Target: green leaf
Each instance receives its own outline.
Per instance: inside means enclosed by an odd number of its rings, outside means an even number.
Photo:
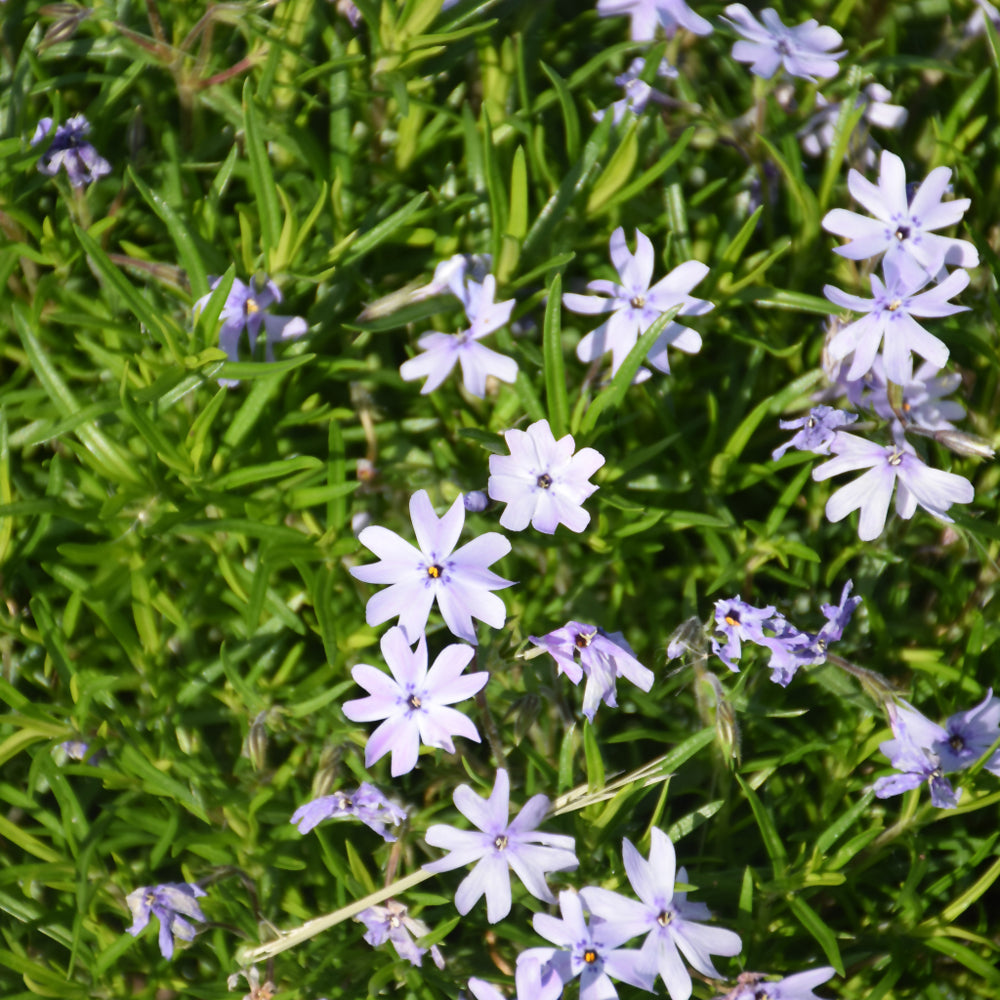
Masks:
[[[830,963],[842,978],[845,974],[843,960],[841,956],[834,932],[805,901],[801,895],[791,895],[788,899],[789,906],[802,925],[816,939]]]
[[[553,278],[548,290],[543,326],[544,371],[548,417],[553,434],[557,440],[566,434],[569,423],[569,407],[561,335],[561,312],[562,306],[561,275],[557,273]]]
[[[638,160],[639,147],[638,140],[638,119],[629,125],[621,141],[604,170],[595,181],[587,200],[586,209],[587,216],[594,216],[607,206],[613,197],[623,189]]]
[[[250,182],[259,214],[259,224],[261,249],[270,268],[270,254],[277,249],[281,225],[280,207],[267,149],[261,131],[260,123],[254,104],[255,96],[249,78],[244,84],[242,102],[245,137],[245,146],[250,165]]]
[[[771,812],[762,802],[756,792],[740,773],[736,777],[752,810],[767,851],[772,863],[775,878],[780,878],[786,873],[788,865],[787,853],[775,826]]]

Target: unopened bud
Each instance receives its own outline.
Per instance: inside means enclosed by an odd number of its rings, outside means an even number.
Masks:
[[[536,694],[524,694],[514,705],[511,710],[514,715],[514,744],[518,746],[526,734],[531,730],[538,718],[542,707],[541,699]]]
[[[961,455],[991,459],[995,457],[995,451],[988,442],[981,438],[955,429],[945,429],[935,432],[934,437],[937,441],[954,452]]]
[[[245,755],[251,762],[255,770],[262,771],[266,764],[267,743],[266,718],[268,714],[266,710],[260,712],[251,724],[246,741]]]
[[[489,506],[490,500],[486,492],[479,490],[474,490],[463,495],[463,503],[466,510],[471,513],[481,513]]]
[[[327,744],[322,750],[316,774],[313,781],[312,798],[319,798],[328,794],[339,769],[341,754],[341,747]]]
[[[679,657],[686,652],[699,656],[706,656],[706,643],[703,623],[696,617],[691,617],[678,626],[671,635],[666,652],[666,658],[667,662]]]

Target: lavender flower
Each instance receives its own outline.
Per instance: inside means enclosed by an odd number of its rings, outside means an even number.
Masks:
[[[946,742],[947,734],[910,706],[900,707],[890,702],[888,708],[894,739],[880,743],[880,751],[889,759],[892,766],[902,773],[881,778],[875,782],[874,790],[877,797],[886,798],[917,788],[926,781],[929,785],[932,803],[939,808],[956,808],[962,791],[956,792],[944,775],[944,770],[939,756],[931,747],[931,743]]]
[[[713,29],[710,23],[692,10],[684,0],[598,0],[597,12],[600,17],[623,15],[630,16],[630,36],[633,41],[648,41],[653,39],[658,24],[662,26],[668,38],[673,36],[679,28],[684,28],[698,35],[709,35]]]
[[[572,836],[536,832],[550,807],[550,801],[541,793],[530,798],[513,821],[509,820],[509,778],[506,770],[498,769],[492,794],[486,799],[478,796],[466,785],[458,786],[453,796],[456,807],[481,832],[466,831],[442,824],[434,824],[426,831],[427,844],[451,851],[449,855],[423,867],[436,874],[476,862],[474,869],[461,883],[455,897],[456,908],[464,916],[485,893],[489,923],[495,923],[507,916],[511,907],[510,868],[515,872],[532,895],[546,902],[556,902],[546,883],[545,873],[576,868],[578,864]]]
[[[884,337],[884,370],[889,379],[901,385],[911,381],[913,372],[912,353],[918,354],[940,369],[950,356],[947,346],[938,338],[927,332],[913,317],[941,317],[967,311],[967,307],[952,304],[948,300],[965,288],[969,282],[968,272],[958,269],[927,291],[920,292],[930,280],[926,274],[915,277],[889,268],[886,285],[874,274],[870,275],[873,299],[869,300],[842,291],[831,285],[824,286],[825,296],[839,307],[868,314],[862,318],[840,329],[826,347],[833,362],[853,354],[853,361],[845,377],[850,380],[858,379],[871,369]]]
[[[650,100],[659,103],[666,103],[669,98],[639,78],[645,70],[645,59],[637,57],[630,65],[627,71],[615,78],[615,83],[625,89],[625,96],[620,100],[615,102],[607,109],[595,110],[592,117],[596,121],[601,121],[606,113],[610,110],[615,125],[619,124],[627,112],[637,116],[642,114]],[[678,70],[670,65],[666,59],[662,59],[657,69],[657,76],[672,79],[678,77]]]
[[[475,726],[464,714],[447,706],[471,697],[484,687],[490,677],[487,671],[461,675],[475,652],[469,645],[454,644],[444,648],[428,672],[426,637],[421,633],[415,652],[411,650],[405,632],[400,628],[392,628],[381,638],[381,650],[392,676],[388,678],[381,670],[366,664],[358,664],[352,670],[353,680],[370,693],[368,697],[346,702],[343,706],[344,716],[355,722],[385,720],[371,735],[366,745],[365,764],[367,768],[391,750],[391,773],[394,778],[416,767],[420,743],[455,753],[452,736],[459,735],[479,742],[480,738]]]
[[[636,229],[636,254],[628,251],[623,227],[618,227],[611,236],[610,255],[622,284],[597,279],[588,283],[587,288],[603,297],[564,293],[562,302],[571,311],[587,315],[613,313],[610,318],[583,338],[577,347],[577,357],[584,362],[595,361],[608,351],[612,351],[612,373],[617,372],[640,335],[663,313],[675,306],[682,305],[680,315],[702,315],[714,308],[712,304],[689,295],[690,290],[704,278],[709,269],[705,264],[692,260],[681,264],[650,288],[655,261],[652,242]],[[698,353],[702,343],[700,334],[671,321],[657,339],[647,356],[649,363],[662,372],[670,373],[667,346],[673,346],[687,353]],[[640,369],[643,379],[649,373]]]
[[[504,434],[510,456],[491,455],[489,461],[490,477],[487,488],[490,497],[507,505],[500,518],[500,524],[509,530],[522,531],[530,524],[541,533],[553,534],[560,522],[576,533],[583,531],[590,521],[590,515],[581,504],[598,488],[588,480],[605,462],[604,456],[592,448],[585,448],[574,454],[574,438],[569,434],[556,441],[547,420],[538,420],[525,430],[511,429]]]
[[[819,25],[814,18],[794,27],[785,26],[773,8],[762,10],[760,23],[743,4],[735,3],[726,7],[724,13],[729,22],[744,39],[733,44],[732,57],[739,62],[750,63],[751,73],[769,80],[782,65],[789,75],[816,81],[814,77],[833,77],[839,68],[837,61],[847,51],[829,52],[844,41],[835,29]]]
[[[239,343],[245,329],[253,353],[262,325],[265,333],[265,357],[268,362],[274,362],[274,344],[300,337],[308,332],[307,322],[301,317],[272,315],[267,311],[274,305],[282,301],[282,295],[276,284],[266,276],[253,277],[247,285],[235,278],[221,312],[220,346],[230,362],[239,362]],[[210,293],[195,301],[192,308],[196,318],[210,299]],[[218,384],[229,387],[238,385],[238,380],[220,378]],[[210,287],[214,290],[222,279],[213,277]]]
[[[825,230],[851,240],[846,245],[835,248],[835,252],[851,260],[862,260],[885,252],[884,271],[904,272],[915,279],[937,276],[943,266],[976,267],[980,258],[974,246],[966,241],[938,235],[933,231],[959,222],[970,203],[970,199],[941,200],[949,182],[951,170],[945,167],[935,168],[919,186],[912,198],[908,198],[905,169],[902,160],[892,152],[882,151],[878,185],[871,184],[856,169],[849,172],[848,187],[853,197],[876,218],[871,218],[843,209],[834,209],[827,213],[822,223]]]
[[[646,935],[640,954],[645,967],[656,971],[662,979],[672,1000],[688,1000],[692,991],[692,979],[680,959],[679,950],[701,974],[717,979],[721,978],[711,961],[712,954],[730,957],[740,953],[742,946],[740,937],[732,931],[699,923],[711,916],[704,904],[687,902],[686,893],[674,890],[676,860],[674,848],[668,836],[657,828],[652,828],[649,860],[644,859],[628,839],[623,840],[623,860],[630,883],[640,902],[601,888],[588,887],[581,890],[581,895],[594,916],[613,924],[627,939],[642,934]],[[687,880],[686,870],[682,867],[677,874],[683,883]]]
[[[822,94],[816,93],[816,111],[799,134],[801,145],[807,155],[817,157],[833,146],[836,135],[836,124],[842,109],[842,102],[830,102]],[[905,123],[908,113],[906,108],[888,103],[892,92],[875,82],[871,82],[859,93],[855,102],[855,108],[863,108],[862,120],[869,125],[891,130],[899,128]],[[875,167],[876,148],[866,130],[860,138],[852,137],[848,144],[847,154],[853,159],[858,159],[869,168]]]
[[[369,598],[366,608],[366,622],[373,627],[397,615],[400,624],[411,642],[424,631],[431,607],[436,599],[447,626],[456,636],[475,645],[478,639],[471,619],[477,618],[498,629],[503,626],[506,614],[503,601],[490,592],[513,584],[486,568],[511,550],[510,542],[499,533],[491,532],[481,535],[454,551],[466,517],[461,495],[440,519],[435,515],[426,491],[420,489],[410,499],[410,513],[419,548],[415,547],[390,530],[380,526],[370,526],[359,532],[358,539],[382,561],[350,569],[354,577],[367,583],[392,585]]]
[[[404,363],[400,369],[400,376],[407,381],[427,377],[420,393],[428,394],[441,385],[458,362],[461,366],[464,386],[470,393],[480,398],[485,396],[487,376],[491,375],[509,384],[516,380],[518,367],[515,361],[480,344],[479,340],[508,323],[515,302],[514,298],[495,304],[495,278],[489,274],[481,285],[473,281],[465,281],[462,272],[457,270],[448,276],[449,288],[463,303],[470,325],[468,329],[452,335],[433,331],[422,336],[418,341],[422,353]]]
[[[540,935],[558,947],[542,947],[527,949],[518,956],[518,967],[524,962],[536,960],[555,972],[564,986],[575,978],[580,977],[580,1000],[609,1000],[618,996],[611,977],[649,991],[656,976],[645,967],[640,951],[619,947],[633,935],[630,930],[612,922],[596,920],[588,924],[584,917],[581,896],[569,889],[558,894],[562,919],[541,913],[535,914],[532,925]]]
[[[363,781],[354,793],[339,791],[316,799],[299,807],[291,818],[291,822],[298,825],[299,833],[306,834],[325,819],[358,819],[389,843],[397,838],[386,830],[387,824],[398,825],[406,819],[406,811],[398,807],[373,786]]]
[[[196,899],[206,896],[206,892],[194,883],[167,883],[154,886],[141,887],[128,894],[126,901],[133,916],[133,925],[127,929],[129,934],[136,936],[148,925],[151,914],[159,920],[158,945],[164,958],[171,959],[174,951],[174,936],[186,941],[191,941],[195,934],[195,928],[188,920],[202,921],[206,919]]]
[[[829,980],[836,973],[832,967],[822,967],[795,974],[776,981],[769,981],[764,974],[752,972],[741,973],[737,980],[737,986],[724,997],[717,1000],[823,1000],[813,992],[813,988]]]
[[[897,514],[905,520],[912,517],[918,505],[940,520],[951,522],[946,512],[953,503],[969,503],[974,497],[974,489],[969,481],[955,474],[928,467],[907,442],[883,446],[845,432],[838,432],[831,449],[835,457],[812,470],[813,480],[821,481],[844,472],[867,468],[867,473],[833,493],[826,504],[826,517],[835,523],[854,510],[861,509],[858,536],[865,541],[876,539],[883,530],[893,489],[898,484],[895,505]]]
[[[894,436],[898,436],[908,427],[915,427],[932,432],[954,428],[952,421],[963,419],[966,411],[958,402],[943,400],[960,386],[962,379],[959,373],[938,374],[939,368],[930,362],[924,362],[913,375],[912,379],[902,384],[901,400],[895,410],[889,398],[888,385],[881,358],[877,356],[871,370],[861,381],[852,384],[862,387],[856,395],[855,405],[872,409],[881,418],[892,422]]]
[[[650,691],[655,675],[637,660],[622,633],[608,633],[597,627],[571,620],[567,625],[540,638],[530,636],[529,641],[549,652],[556,661],[559,672],[563,673],[576,685],[586,673],[588,679],[584,694],[582,712],[591,723],[602,700],[610,706],[616,707],[616,679],[623,676],[644,691]]]
[[[513,1000],[558,1000],[562,993],[563,985],[559,977],[554,970],[549,969],[536,959],[529,959],[518,963],[515,975],[515,986],[516,994]],[[495,986],[477,978],[469,978],[468,987],[476,1000],[505,1000],[504,996]]]
[[[37,169],[48,176],[55,176],[60,169],[64,169],[72,186],[81,187],[93,182],[110,173],[111,167],[107,160],[100,156],[93,145],[85,138],[90,134],[91,126],[84,115],[78,114],[56,128],[51,145],[38,161]],[[39,122],[29,144],[34,146],[43,141],[52,129],[53,118],[43,117]]]
[[[428,936],[430,928],[422,921],[409,916],[406,906],[390,898],[385,905],[372,906],[358,914],[357,919],[366,926],[364,940],[374,947],[388,941],[392,943],[399,956],[419,967],[427,949],[417,945],[414,939]],[[431,958],[439,969],[444,969],[444,959],[438,947],[434,945],[430,949]]]
[[[721,647],[713,637],[712,650],[735,673],[740,669],[734,663],[741,657],[741,639],[763,645],[764,636],[763,628],[774,615],[775,608],[771,606],[758,608],[742,601],[738,595],[732,599],[717,601],[715,605],[715,616],[716,628],[726,637],[726,643]]]
[[[817,454],[828,454],[837,430],[857,420],[857,415],[825,405],[821,405],[813,408],[806,417],[789,421],[779,420],[779,428],[786,430],[797,430],[796,434],[787,442],[772,451],[772,460],[777,461],[790,449],[813,452]]]

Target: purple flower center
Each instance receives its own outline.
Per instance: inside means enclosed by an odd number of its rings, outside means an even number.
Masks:
[[[724,620],[729,627],[735,627],[739,625],[741,621],[738,611],[732,610],[725,615]]]
[[[657,917],[657,922],[661,927],[665,927],[669,925],[673,919],[673,913],[667,910],[662,910]]]
[[[421,699],[415,694],[410,694],[407,699],[406,704],[412,710],[416,710],[420,708],[422,704]]]
[[[791,55],[791,50],[788,41],[783,38],[777,41],[776,49],[779,54],[783,56],[787,56]]]
[[[631,308],[640,309],[644,308],[646,301],[644,295],[636,295],[630,299]]]
[[[536,483],[539,488],[547,490],[551,487],[553,481],[551,476],[547,473],[543,473],[537,477]]]
[[[896,230],[894,236],[901,242],[910,238],[911,232],[910,227],[901,224]]]
[[[893,454],[889,456],[888,463],[893,466],[900,466],[903,458],[903,453],[894,450]]]
[[[493,843],[495,848],[499,851],[504,850],[508,845],[508,838],[505,834],[501,834],[496,836]]]
[[[591,634],[581,633],[577,633],[575,640],[575,646],[579,649],[587,648],[590,644],[596,632]]]
[[[599,957],[598,952],[592,948],[586,948],[583,953],[583,961],[589,965],[591,965],[597,962]]]
[[[966,744],[964,738],[959,734],[955,732],[948,741],[952,749],[957,752],[964,749]]]
[[[887,306],[888,311],[893,312],[899,309],[902,305],[902,299],[896,298],[890,302]]]
[[[260,308],[256,301],[252,298],[247,298],[245,305],[245,311],[248,316],[253,315],[260,311]]]
[[[428,577],[434,579],[440,578],[443,572],[443,567],[436,563],[427,567],[426,572]]]

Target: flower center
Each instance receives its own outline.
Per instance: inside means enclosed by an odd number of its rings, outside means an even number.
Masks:
[[[441,577],[443,569],[440,565],[435,563],[427,567],[426,571],[428,578],[437,579]]]
[[[661,927],[665,927],[669,925],[673,918],[673,914],[667,910],[662,910],[656,918],[658,923]]]
[[[735,627],[741,624],[739,613],[736,611],[730,611],[725,615],[724,620],[729,627]]]
[[[579,633],[576,635],[575,642],[576,647],[580,649],[587,648],[590,644],[596,632],[588,634],[584,633]]]
[[[630,302],[631,308],[640,309],[644,308],[646,301],[645,297],[642,295],[637,295],[631,298]]]
[[[805,425],[808,429],[812,429],[817,425],[817,421],[813,416],[809,416],[806,421]]]
[[[903,456],[901,452],[894,450],[893,454],[889,456],[888,463],[893,466],[898,466],[901,464]]]
[[[948,742],[952,749],[957,752],[963,750],[965,747],[965,740],[960,734],[956,733],[951,736]]]
[[[895,232],[895,238],[901,242],[910,238],[911,232],[910,227],[904,225],[900,225]]]
[[[260,311],[260,307],[253,298],[248,298],[246,301],[245,310],[248,315],[252,315]]]
[[[537,477],[536,483],[539,488],[546,490],[550,488],[553,481],[551,476],[547,473],[543,473]]]
[[[416,710],[420,708],[422,704],[421,700],[415,693],[408,696],[406,703],[411,710]]]
[[[898,298],[893,300],[889,303],[887,307],[888,311],[893,312],[897,311],[901,307],[902,303],[901,299]]]
[[[500,834],[494,840],[494,847],[499,851],[504,850],[508,845],[508,837],[504,834]]]
[[[787,56],[791,54],[791,50],[788,41],[785,39],[780,39],[776,46],[777,52],[783,56]]]
[[[587,948],[583,954],[583,959],[586,964],[594,964],[598,959],[598,952],[592,948]]]
[[[401,920],[398,915],[393,914],[389,916],[388,923],[391,928],[395,929],[401,927]]]

